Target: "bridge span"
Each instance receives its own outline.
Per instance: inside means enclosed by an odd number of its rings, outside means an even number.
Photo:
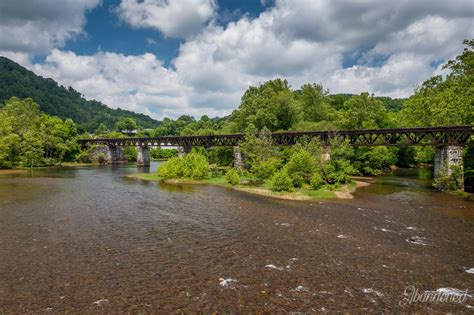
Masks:
[[[443,165],[462,165],[462,151],[463,147],[473,142],[474,126],[466,125],[464,126],[449,126],[381,129],[323,131],[310,131],[276,132],[271,134],[274,144],[281,146],[293,145],[305,139],[317,138],[322,145],[329,148],[335,139],[344,141],[353,146],[434,146],[436,150],[434,174],[438,176]],[[138,148],[137,164],[143,166],[150,165],[149,148],[154,147],[172,146],[178,148],[179,156],[191,151],[193,146],[213,147],[218,146],[232,146],[234,150],[235,161],[234,166],[239,167],[243,165],[239,144],[245,140],[245,134],[220,134],[214,135],[167,136],[149,137],[115,138],[100,138],[82,139],[78,142],[84,145],[96,145],[104,151],[108,163],[116,163],[124,158],[121,147],[128,146],[134,146]]]

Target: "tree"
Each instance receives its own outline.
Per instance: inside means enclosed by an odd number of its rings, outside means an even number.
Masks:
[[[130,134],[138,128],[137,124],[133,118],[124,118],[126,119],[121,119],[117,122],[116,127],[116,129],[120,132],[128,134]]]
[[[0,167],[12,167],[19,162],[24,166],[32,167],[34,166],[55,164],[64,160],[66,156],[73,160],[75,154],[79,149],[75,140],[77,134],[77,130],[73,121],[69,119],[64,121],[57,117],[49,116],[39,111],[39,106],[31,99],[20,99],[14,97],[5,102],[5,106],[0,109]]]
[[[387,110],[385,108],[382,102],[367,93],[362,93],[359,95],[352,96],[349,100],[345,102],[342,111],[342,117],[340,122],[336,122],[341,128],[348,129],[361,129],[382,128],[387,126],[388,120]]]
[[[415,90],[415,94],[406,101],[401,112],[401,123],[406,126],[425,126],[474,124],[474,40],[465,40],[464,43],[467,46],[462,53],[453,60],[451,60],[442,68],[451,70],[451,72],[444,80],[442,76],[435,76],[426,81]]]
[[[303,114],[303,120],[308,121],[317,122],[327,120],[330,108],[326,101],[326,97],[328,96],[328,90],[324,89],[321,84],[304,84],[298,94],[297,98],[299,102],[299,106]]]
[[[256,87],[252,86],[247,89],[242,98],[239,108],[233,112],[231,119],[236,123],[240,131],[245,131],[249,124],[252,124],[259,130],[265,127],[272,131],[279,130],[288,130],[297,121],[298,111],[297,104],[292,91],[287,81],[280,79],[275,79],[264,83]]]

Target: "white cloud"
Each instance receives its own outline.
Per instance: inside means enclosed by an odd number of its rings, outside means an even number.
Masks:
[[[70,85],[90,98],[98,99],[111,106],[134,110],[160,118],[164,116],[176,117],[182,114],[200,115],[207,114],[211,116],[228,114],[239,104],[240,98],[247,87],[277,77],[284,77],[296,88],[305,83],[321,83],[335,93],[341,92],[358,93],[365,91],[387,96],[402,97],[410,95],[416,85],[440,71],[439,62],[443,62],[462,51],[462,40],[474,36],[472,2],[461,0],[449,3],[441,0],[398,1],[391,3],[372,0],[357,2],[346,0],[334,1],[324,0],[311,2],[300,0],[281,0],[254,19],[244,15],[238,21],[220,25],[213,17],[216,7],[213,1],[196,1],[194,6],[189,3],[179,17],[176,8],[186,2],[149,0],[141,1],[123,0],[119,12],[128,22],[137,27],[154,27],[168,36],[188,36],[179,48],[179,53],[172,62],[174,69],[167,69],[154,54],[127,56],[115,53],[100,52],[90,56],[82,56],[56,49],[52,50],[44,64],[29,65],[34,70],[42,75],[52,77],[62,84]],[[15,53],[13,57],[26,65],[25,53]],[[344,69],[343,64],[351,56],[353,66]],[[0,50],[9,51],[0,44]],[[201,6],[208,9],[198,10]]]
[[[80,35],[84,35],[83,30],[86,21],[84,13],[100,4],[101,0],[62,0],[60,4],[55,0],[16,0],[14,1],[0,1],[0,50],[21,53],[49,53],[53,47],[62,47],[66,41],[74,38]]]
[[[168,37],[186,37],[199,31],[204,24],[212,18],[215,14],[217,7],[214,0],[146,0],[142,1],[134,0],[122,0],[117,10],[121,18],[132,26],[139,28],[153,28],[158,30]]]
[[[175,72],[165,68],[160,60],[154,55],[149,53],[136,56],[127,56],[120,54],[105,52],[100,52],[90,56],[83,56],[77,55],[73,52],[54,49],[43,64],[37,64],[32,66],[33,71],[45,77],[52,77],[64,85],[70,86],[84,94],[87,98],[101,101],[113,108],[123,108],[147,114],[154,117],[175,116],[183,114],[192,114],[198,116],[202,115],[202,110],[215,115],[224,113],[218,109],[208,108],[198,109],[190,106],[193,92],[182,83]]]

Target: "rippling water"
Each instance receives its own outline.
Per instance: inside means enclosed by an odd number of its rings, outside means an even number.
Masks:
[[[50,312],[113,313],[143,313],[203,311],[240,312],[310,312],[326,310],[401,312],[406,311],[469,311],[474,299],[463,303],[419,303],[402,307],[398,305],[406,286],[413,285],[421,291],[450,287],[474,292],[474,275],[465,271],[474,267],[474,204],[448,194],[436,193],[429,188],[429,180],[413,178],[413,174],[382,177],[375,184],[358,191],[354,200],[309,203],[276,200],[211,186],[182,186],[164,185],[125,178],[127,174],[138,172],[135,166],[122,166],[92,168],[35,170],[31,173],[0,175],[0,313]]]

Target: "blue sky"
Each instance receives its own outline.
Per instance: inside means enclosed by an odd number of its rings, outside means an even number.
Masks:
[[[75,40],[67,42],[64,48],[66,50],[71,50],[79,54],[93,54],[100,50],[131,55],[143,54],[149,52],[154,54],[164,61],[166,66],[173,67],[170,63],[172,59],[178,55],[180,45],[185,39],[167,37],[158,31],[153,29],[132,28],[120,19],[114,11],[120,3],[120,0],[103,0],[102,4],[89,11],[85,14],[87,22],[84,29],[88,36],[79,37]],[[237,20],[244,15],[256,17],[267,8],[271,6],[270,0],[265,6],[258,0],[248,0],[244,1],[232,0],[223,0],[218,2],[218,23],[223,24]]]
[[[358,93],[365,92],[394,97],[408,97],[416,86],[433,75],[443,73],[441,65],[463,50],[462,40],[474,37],[474,5],[472,0],[445,1],[441,0],[396,1],[304,0],[70,0],[18,0],[0,2],[0,54],[16,61],[40,75],[51,78],[84,94],[86,98],[99,100],[111,107],[128,109],[147,114],[159,119],[166,117],[175,118],[182,114],[218,116],[229,114],[238,106],[242,95],[248,87],[275,78],[286,78],[295,89],[306,83],[321,83],[333,93]]]

